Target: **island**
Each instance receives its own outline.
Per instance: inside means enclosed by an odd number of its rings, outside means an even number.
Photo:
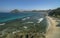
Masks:
[[[16,9],[15,9],[9,12],[13,13],[20,13],[20,10]]]

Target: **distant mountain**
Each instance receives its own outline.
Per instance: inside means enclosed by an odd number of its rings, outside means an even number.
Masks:
[[[21,10],[15,9],[9,12],[14,13],[26,12],[48,12],[48,10]]]
[[[17,13],[21,12],[17,9],[15,9],[10,12],[12,13]]]

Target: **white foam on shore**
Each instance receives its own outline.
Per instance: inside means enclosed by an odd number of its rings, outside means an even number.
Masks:
[[[26,29],[29,27],[25,26],[23,27]]]
[[[30,19],[30,17],[27,17],[27,19]]]
[[[25,17],[27,18],[23,18],[22,20],[30,19],[30,17]]]
[[[25,18],[22,19],[23,21],[27,19]]]
[[[43,21],[44,18],[40,18],[40,20],[39,18],[37,23],[41,23],[39,22]]]
[[[15,32],[11,32],[14,34],[19,32],[21,31],[13,31]]]
[[[35,23],[33,22],[26,22],[29,23]]]
[[[5,23],[1,23],[3,24],[0,24],[1,25],[5,25]]]

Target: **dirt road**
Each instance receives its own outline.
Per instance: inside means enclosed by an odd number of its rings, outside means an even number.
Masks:
[[[46,38],[60,38],[60,27],[56,27],[57,22],[55,22],[57,21],[52,18],[47,16],[48,22],[49,20],[49,25],[50,25],[48,30],[46,34]]]

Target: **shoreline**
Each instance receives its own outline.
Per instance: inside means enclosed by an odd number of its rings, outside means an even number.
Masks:
[[[48,20],[49,20],[51,25],[50,26],[47,32],[46,33],[46,38],[59,38],[60,36],[59,37],[60,34],[59,28],[60,30],[60,28],[56,27],[56,26],[58,23],[56,19],[52,17],[47,16]]]

